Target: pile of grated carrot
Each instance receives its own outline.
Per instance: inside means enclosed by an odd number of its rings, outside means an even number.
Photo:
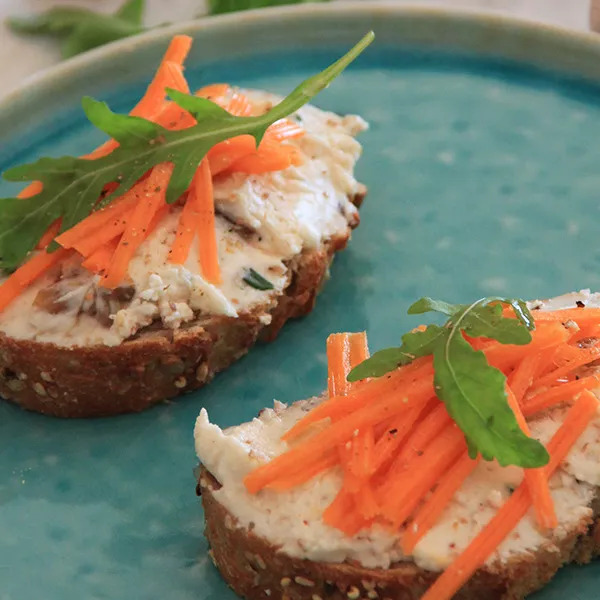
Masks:
[[[164,199],[173,168],[172,163],[163,163],[154,167],[128,191],[103,208],[96,211],[73,227],[59,234],[61,227],[60,219],[54,222],[39,241],[38,252],[14,272],[0,287],[0,310],[2,310],[39,277],[54,265],[76,253],[82,256],[84,268],[101,276],[100,285],[110,289],[119,286],[127,275],[129,263],[138,248],[171,209]],[[184,203],[169,260],[173,264],[182,264],[187,260],[193,240],[197,235],[199,242],[199,262],[202,275],[210,283],[219,284],[221,280],[215,226],[215,215],[212,180],[217,175],[237,172],[257,174],[281,170],[301,163],[301,156],[294,146],[282,142],[304,135],[303,127],[292,121],[283,118],[270,126],[257,149],[252,135],[240,135],[216,144],[200,164],[189,189],[182,199]],[[170,130],[178,130],[193,127],[197,123],[190,114],[173,102],[166,100],[166,89],[171,88],[184,93],[191,93],[183,72],[183,64],[193,43],[189,36],[179,35],[173,38],[161,63],[145,94],[129,114],[150,120]],[[250,116],[253,106],[246,96],[232,89],[226,84],[213,84],[201,88],[195,94],[212,101],[236,116]],[[116,141],[110,140],[83,158],[93,160],[106,156],[119,146]],[[19,194],[19,198],[31,198],[42,190],[41,182],[33,182]],[[44,251],[54,239],[62,247],[52,252]],[[105,186],[105,193],[114,193],[117,183]]]
[[[431,356],[422,357],[382,377],[349,384],[346,379],[350,370],[369,355],[365,332],[332,334],[327,341],[329,398],[310,412],[282,437],[291,446],[288,451],[250,473],[244,481],[249,493],[256,493],[263,489],[283,491],[303,483],[325,470],[337,467],[343,471],[343,487],[323,515],[323,521],[350,536],[377,523],[398,532],[403,552],[409,556],[418,542],[434,526],[454,495],[479,462],[469,457],[464,436],[436,395],[433,382],[434,370]],[[424,600],[448,600],[460,589],[532,507],[539,527],[548,530],[558,525],[548,480],[597,412],[599,404],[592,390],[600,386],[600,375],[582,369],[600,358],[600,347],[596,346],[596,338],[600,337],[600,308],[578,308],[553,311],[533,311],[536,326],[529,345],[508,345],[482,338],[468,340],[474,348],[483,352],[490,364],[505,374],[507,399],[523,432],[530,435],[526,419],[558,405],[570,405],[564,422],[547,447],[551,460],[545,467],[525,470],[523,482],[476,538],[423,596]],[[319,427],[325,418],[330,422],[327,428]]]

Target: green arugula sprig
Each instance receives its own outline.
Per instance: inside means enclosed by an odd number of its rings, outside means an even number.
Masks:
[[[186,191],[199,164],[206,154],[215,144],[235,136],[246,134],[252,135],[258,144],[269,126],[299,109],[333,81],[374,39],[373,31],[368,33],[345,55],[323,71],[300,84],[291,94],[263,115],[254,117],[235,117],[209,100],[168,90],[170,98],[196,118],[198,124],[187,129],[171,131],[142,118],[113,113],[106,104],[87,97],[82,102],[84,112],[92,123],[119,143],[119,147],[107,156],[93,161],[72,157],[42,158],[33,163],[8,169],[3,175],[6,180],[19,182],[42,181],[43,191],[30,199],[0,198],[0,268],[11,269],[17,267],[34,247],[48,227],[58,218],[62,218],[62,231],[70,228],[86,217],[93,209],[105,205],[116,193],[120,195],[128,190],[152,167],[163,162],[172,162],[174,167],[167,191],[167,202],[173,203]],[[97,202],[104,187],[108,182],[119,182],[118,190],[105,198],[101,204]]]
[[[80,53],[116,40],[140,33],[144,30],[142,19],[145,6],[145,0],[128,0],[113,14],[105,14],[83,8],[60,6],[55,7],[41,14],[28,17],[11,17],[5,22],[14,33],[34,35],[45,35],[58,38],[61,42],[61,51],[63,58],[68,58]]]
[[[430,325],[423,331],[413,331],[404,335],[400,347],[381,350],[352,370],[347,381],[356,381],[369,377],[379,377],[422,356],[433,355],[434,383],[437,395],[444,403],[450,415],[464,433],[471,458],[481,454],[485,460],[495,459],[503,466],[511,464],[529,468],[545,465],[549,458],[545,447],[536,440],[528,437],[522,432],[507,401],[504,374],[489,364],[483,352],[475,350],[464,338],[463,334],[473,338],[482,337],[494,339],[504,344],[525,345],[531,341],[531,331],[535,327],[533,318],[523,300],[493,297],[480,299],[469,305],[448,303],[423,297],[409,308],[408,314],[435,312],[446,315],[448,319],[444,326]],[[517,319],[503,317],[502,304],[510,305]]]

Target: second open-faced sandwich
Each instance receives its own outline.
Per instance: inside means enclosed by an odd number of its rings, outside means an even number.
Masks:
[[[565,563],[589,561],[600,552],[598,511],[600,478],[600,416],[598,404],[600,344],[600,296],[583,292],[527,305],[520,300],[484,299],[465,306],[424,299],[414,304],[409,313],[436,311],[446,315],[446,325],[421,327],[403,336],[402,346],[377,352],[369,360],[365,334],[333,334],[328,340],[329,389],[327,394],[287,406],[277,402],[249,423],[223,430],[210,422],[204,409],[195,424],[196,451],[201,462],[198,489],[202,496],[211,556],[229,585],[246,600],[273,598],[289,600],[440,600],[459,599],[517,600],[544,586]]]
[[[339,116],[305,104],[348,65],[371,40],[371,35],[326,71],[304,82],[285,99],[262,91],[237,89],[225,84],[207,85],[191,96],[182,68],[192,40],[186,36],[174,37],[153,81],[130,116],[113,114],[105,104],[84,98],[84,108],[90,121],[113,139],[83,158],[40,159],[37,163],[9,170],[4,176],[15,181],[35,181],[17,197],[0,201],[0,260],[6,272],[0,286],[0,395],[26,408],[59,416],[100,416],[140,410],[185,391],[198,388],[246,352],[259,336],[272,340],[286,320],[310,312],[335,252],[343,248],[359,221],[358,208],[367,190],[354,178],[354,167],[362,148],[354,137],[367,126],[359,116]]]

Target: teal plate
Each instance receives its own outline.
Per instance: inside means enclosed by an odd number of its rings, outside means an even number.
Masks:
[[[196,41],[187,72],[194,86],[217,79],[285,93],[303,77],[324,67],[372,27],[379,36],[375,44],[317,100],[319,106],[336,111],[359,113],[371,122],[371,129],[361,137],[365,150],[357,171],[371,192],[362,212],[362,224],[332,269],[332,276],[311,316],[288,325],[275,343],[258,347],[202,391],[142,414],[95,421],[63,421],[26,413],[5,403],[0,406],[0,600],[163,599],[234,599],[207,557],[200,503],[195,494],[192,426],[201,406],[223,427],[246,420],[274,398],[290,401],[318,393],[325,385],[324,341],[330,331],[367,329],[373,349],[397,342],[400,331],[417,324],[404,315],[407,304],[425,293],[457,302],[499,293],[533,299],[585,287],[600,289],[599,210],[600,171],[595,148],[600,138],[600,40],[504,19],[366,3],[344,7],[326,6],[261,12],[209,20],[128,40],[68,62],[32,81],[0,104],[0,169],[47,154],[83,153],[102,139],[84,120],[78,100],[85,93],[108,100],[115,109],[126,110],[139,96],[173,31],[191,32]],[[565,568],[537,600],[596,599],[600,565]],[[15,188],[2,183],[0,195],[12,194]]]

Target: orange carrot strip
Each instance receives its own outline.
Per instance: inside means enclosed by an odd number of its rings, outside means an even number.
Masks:
[[[593,348],[578,349],[578,356],[573,358],[562,365],[549,372],[535,381],[536,385],[537,386],[553,385],[558,379],[567,375],[579,367],[583,366],[600,358],[600,348],[592,347]]]
[[[311,479],[320,473],[333,467],[339,463],[339,457],[336,451],[331,451],[309,465],[304,469],[290,474],[286,477],[280,478],[265,487],[278,492],[285,491],[302,484]]]
[[[129,263],[135,252],[146,236],[148,227],[158,209],[165,205],[165,197],[168,184],[173,168],[172,163],[162,163],[153,168],[152,172],[147,179],[136,184],[134,194],[137,198],[137,203],[113,257],[109,268],[102,278],[100,284],[104,287],[112,289],[118,286],[126,275]]]
[[[169,262],[176,264],[182,264],[187,260],[192,243],[196,233],[196,227],[199,216],[196,204],[188,194],[188,198],[184,205],[180,215],[174,241],[169,254]]]
[[[2,311],[39,277],[52,267],[69,256],[72,252],[62,249],[50,253],[42,251],[32,257],[9,276],[0,286],[0,311]]]
[[[433,409],[424,418],[414,430],[401,450],[395,458],[392,468],[399,468],[403,464],[408,463],[414,458],[424,451],[430,442],[440,433],[453,423],[452,419],[448,414],[445,405],[437,400]]]
[[[527,482],[523,482],[459,557],[448,567],[423,596],[421,600],[450,600],[492,553],[526,514],[531,504]],[[544,469],[547,478],[550,478],[598,411],[598,401],[592,393],[585,391],[568,412],[563,423],[547,446],[551,459]]]
[[[215,214],[212,176],[209,165],[208,160],[203,159],[199,168],[199,176],[194,178],[192,186],[188,195],[193,197],[199,214],[197,225],[199,248],[199,261],[202,274],[205,280],[213,284],[220,284],[221,276],[218,257],[218,248],[216,236]]]
[[[249,100],[246,96],[238,92],[234,92],[226,108],[227,111],[236,116],[249,116],[252,111],[252,105]]]
[[[489,363],[504,372],[512,368],[520,362],[526,356],[536,351],[558,346],[566,342],[569,338],[569,333],[561,323],[557,322],[551,322],[540,324],[533,333],[532,340],[529,344],[521,346],[509,344],[501,344],[496,342],[487,347],[483,350]]]
[[[329,335],[326,341],[328,365],[328,389],[329,397],[340,396],[346,396],[351,385],[345,380],[350,370],[350,350],[348,337],[348,333],[338,333]]]
[[[348,337],[349,347],[349,367],[352,369],[359,364],[369,358],[369,352],[366,332],[350,333]]]
[[[348,490],[342,489],[333,502],[324,512],[323,517],[324,522],[341,530],[348,536],[353,536],[362,529],[368,527],[372,522],[364,519],[356,509],[354,496]]]
[[[551,494],[547,478],[543,468],[524,469],[524,475],[532,501],[537,521],[540,527],[547,529],[553,529],[557,527],[558,523],[553,500]],[[529,427],[521,410],[519,402],[511,388],[507,384],[506,389],[507,400],[510,407],[514,414],[518,424],[524,434],[530,437],[531,433]]]
[[[56,241],[65,248],[71,248],[80,243],[85,241],[85,247],[89,247],[91,242],[87,243],[87,238],[92,236],[104,226],[108,226],[109,222],[117,223],[120,218],[127,212],[135,206],[138,201],[136,194],[130,191],[103,208],[92,213],[87,217],[76,225],[56,237]],[[115,233],[106,238],[103,243],[114,237]],[[99,246],[92,246],[92,250]],[[117,226],[111,224],[112,228]]]
[[[402,395],[407,389],[413,380],[417,380],[413,391],[418,394],[424,381],[430,384],[433,397],[433,366],[431,357],[424,357],[414,361],[409,365],[396,370],[385,376],[367,381],[357,389],[352,391],[346,398],[335,397],[324,402],[311,411],[282,437],[282,440],[289,440],[293,439],[302,433],[312,424],[326,418],[334,418],[351,413],[370,402],[385,395]]]
[[[593,321],[600,322],[600,308],[580,308],[564,309],[553,311],[537,310],[532,312],[535,322],[552,321],[557,321],[563,323],[571,320],[576,322],[576,323]]]
[[[283,146],[275,141],[264,138],[256,151],[235,161],[230,168],[232,172],[243,172],[249,174],[258,174],[286,169],[292,164],[292,157],[289,151]]]
[[[240,135],[219,143],[214,146],[207,154],[209,161],[211,173],[215,176],[229,169],[240,159],[256,151],[256,144],[254,138],[250,135]]]
[[[543,410],[571,400],[579,393],[587,389],[594,389],[600,385],[600,376],[596,375],[592,375],[567,383],[565,383],[531,395],[523,400],[522,407],[522,411],[525,417],[529,417]]]
[[[139,116],[146,117],[150,114],[156,114],[160,109],[161,105],[164,100],[166,87],[171,87],[173,83],[171,67],[165,67],[164,65],[170,63],[182,65],[186,58],[191,47],[192,41],[191,37],[183,35],[177,35],[172,39],[155,76],[150,83],[143,97],[133,109],[130,114],[134,116]]]
[[[453,422],[443,430],[427,447],[423,454],[414,458],[405,468],[396,471],[392,469],[388,472],[387,479],[379,489],[377,494],[382,498],[381,513],[393,524],[399,527],[403,524],[422,500],[425,495],[465,450],[466,444],[463,433]]]
[[[97,274],[104,274],[108,269],[113,256],[119,242],[119,236],[115,236],[114,238],[104,245],[95,250],[82,262],[82,266],[86,269]]]
[[[376,442],[374,450],[374,459],[371,472],[375,473],[390,462],[407,437],[422,413],[427,410],[428,404],[424,403],[413,408],[397,416],[395,422]]]
[[[508,383],[519,403],[532,385],[533,381],[542,362],[545,357],[545,353],[539,352],[525,356],[508,378]]]
[[[402,550],[406,555],[410,555],[421,538],[434,526],[452,498],[475,468],[479,462],[480,456],[472,460],[465,451],[441,478],[431,495],[418,510],[404,533],[402,539]]]
[[[269,463],[258,468],[249,474],[245,479],[245,485],[250,493],[255,493],[273,481],[285,474],[301,469],[307,464],[316,459],[329,449],[347,441],[356,429],[372,426],[401,410],[406,410],[425,401],[434,394],[430,381],[425,393],[401,396],[401,397],[386,395],[345,416],[328,427],[274,459]],[[357,393],[361,392],[368,384],[364,384]]]
[[[43,184],[39,181],[34,181],[27,186],[17,194],[18,198],[24,199],[32,197],[40,193],[43,188]]]
[[[229,90],[230,86],[227,84],[210,84],[201,88],[195,92],[196,96],[205,98],[209,99],[218,98],[225,96]]]
[[[52,223],[40,239],[37,246],[37,249],[45,249],[54,239],[60,230],[62,219],[58,218]]]
[[[285,140],[303,136],[305,134],[305,130],[298,124],[288,119],[281,119],[270,126],[267,130],[266,135],[279,142]]]

